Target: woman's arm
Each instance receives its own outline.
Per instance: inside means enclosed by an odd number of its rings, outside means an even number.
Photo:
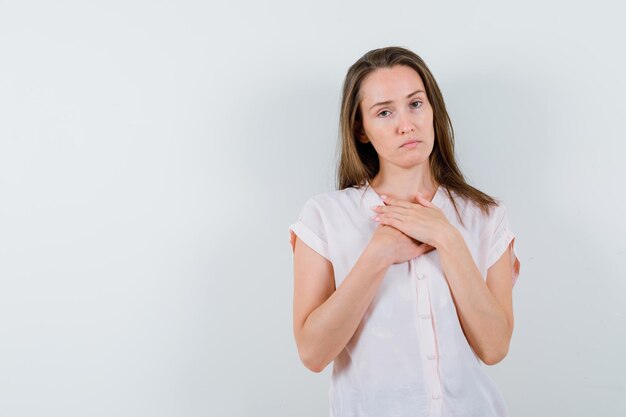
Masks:
[[[507,355],[514,325],[512,302],[512,285],[511,244],[497,262],[488,269],[486,283],[475,263],[464,239],[458,230],[451,226],[443,236],[443,240],[436,245],[442,266],[449,285],[462,327],[468,341],[476,353],[485,364],[493,365],[499,362]]]
[[[345,347],[355,332],[367,309],[376,294],[385,274],[391,263],[382,252],[370,244],[363,252],[350,272],[335,291],[333,268],[331,263],[297,238],[294,253],[294,303],[293,307],[294,333],[300,357],[305,366],[314,372],[321,372]]]

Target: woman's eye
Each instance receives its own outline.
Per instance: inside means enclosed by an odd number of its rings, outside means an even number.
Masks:
[[[418,108],[418,107],[421,102],[420,101],[416,101],[412,103],[411,102],[411,106],[414,108]]]
[[[383,111],[382,111],[377,115],[380,116],[385,117],[387,116],[383,113],[389,113],[389,111],[385,110]]]

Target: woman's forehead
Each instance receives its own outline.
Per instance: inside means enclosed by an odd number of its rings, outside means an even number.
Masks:
[[[361,102],[374,103],[401,100],[417,91],[425,92],[425,88],[420,76],[415,70],[407,66],[402,66],[398,65],[390,68],[380,68],[375,70],[364,79],[360,87]]]

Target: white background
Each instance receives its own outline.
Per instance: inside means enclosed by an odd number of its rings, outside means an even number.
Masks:
[[[455,128],[458,161],[471,184],[506,202],[521,264],[521,275],[514,289],[515,331],[507,359],[487,369],[503,392],[512,416],[626,416],[625,378],[626,324],[625,163],[625,71],[623,10],[608,2],[513,2],[327,1],[211,2],[126,0],[122,1],[0,1],[0,416],[34,416],[290,416],[328,416],[328,389],[331,367],[316,375],[299,362],[292,331],[292,258],[288,229],[309,195],[334,189],[340,88],[348,66],[370,49],[393,45],[408,47],[424,58],[441,87]]]

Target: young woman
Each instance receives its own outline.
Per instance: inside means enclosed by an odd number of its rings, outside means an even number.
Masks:
[[[499,363],[507,354],[513,330],[512,288],[521,270],[504,204],[467,184],[455,160],[453,131],[439,87],[423,60],[405,48],[389,47],[370,51],[349,68],[344,84],[340,119],[342,148],[338,174],[338,190],[312,196],[304,205],[296,222],[289,227],[294,258],[294,333],[301,361],[311,370],[318,373],[333,361],[329,411],[332,417],[407,417],[411,416],[500,417],[507,415],[506,405],[496,386],[484,371],[484,366]]]

